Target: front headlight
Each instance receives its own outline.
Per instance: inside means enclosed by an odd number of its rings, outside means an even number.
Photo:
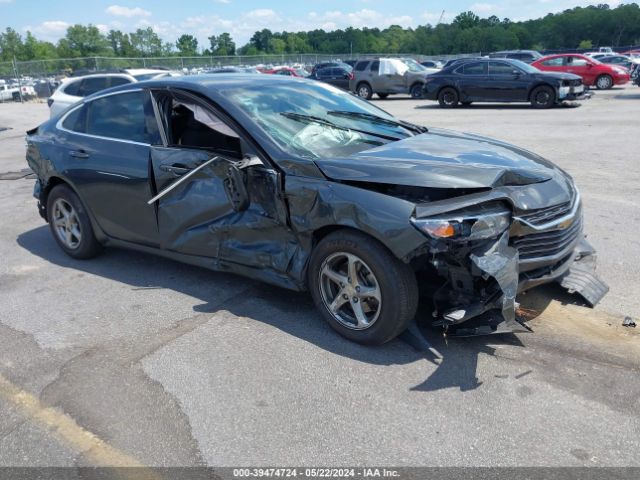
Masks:
[[[502,206],[495,206],[478,211],[468,210],[422,219],[411,218],[411,223],[422,232],[435,239],[472,240],[488,239],[496,237],[506,230],[511,225],[511,212]]]

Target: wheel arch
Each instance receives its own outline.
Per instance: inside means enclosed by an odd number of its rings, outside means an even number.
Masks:
[[[459,98],[461,98],[461,92],[459,88],[455,85],[451,84],[446,84],[442,86],[437,90],[436,98],[440,98],[439,97],[443,90],[447,89],[451,89],[455,90],[458,95]]]
[[[373,92],[373,88],[370,82],[366,80],[361,80],[357,82],[356,85],[355,91],[357,92],[360,86],[364,84],[368,86],[371,89],[372,93],[372,94],[376,92]]]
[[[557,91],[558,91],[557,87],[553,85],[548,82],[542,81],[540,81],[536,83],[529,89],[527,96],[527,101],[531,102],[533,92],[538,88],[543,86],[551,88],[554,92],[555,100],[557,100],[557,95],[558,97]]]
[[[71,189],[81,203],[89,218],[96,237],[103,244],[108,238],[96,220],[94,215],[90,208],[85,203],[72,182],[61,176],[57,175],[53,175],[47,178],[46,182],[41,182],[42,188],[39,197],[39,207],[40,213],[48,223],[47,205],[50,193],[57,185],[64,185]]]

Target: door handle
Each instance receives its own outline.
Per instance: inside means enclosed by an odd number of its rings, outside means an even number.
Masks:
[[[176,165],[162,165],[161,167],[160,165],[160,170],[178,175],[182,175],[192,170],[192,169]]]
[[[69,155],[72,157],[80,159],[85,159],[89,158],[90,154],[83,150],[76,150],[78,151],[73,151],[69,152]]]

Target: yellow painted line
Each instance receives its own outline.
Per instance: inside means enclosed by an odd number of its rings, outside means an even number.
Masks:
[[[74,419],[56,409],[43,405],[37,397],[13,384],[0,373],[0,397],[16,408],[23,416],[36,425],[46,429],[63,443],[72,449],[85,455],[93,467],[144,467],[140,468],[113,471],[120,474],[121,478],[131,478],[160,479],[156,472],[145,466],[133,457],[113,447],[91,432],[78,425]]]

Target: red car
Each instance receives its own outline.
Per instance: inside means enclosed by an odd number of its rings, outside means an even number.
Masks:
[[[616,85],[621,85],[627,83],[630,79],[630,73],[625,69],[618,66],[603,63],[595,59],[579,54],[557,54],[543,57],[530,64],[542,71],[548,71],[572,73],[581,76],[585,85],[590,86],[594,86],[600,89],[608,89]]]
[[[303,78],[308,76],[308,72],[301,68],[297,69],[290,67],[279,67],[274,69],[268,70],[263,70],[262,73],[269,74],[283,75],[288,76],[299,77],[303,77]]]

